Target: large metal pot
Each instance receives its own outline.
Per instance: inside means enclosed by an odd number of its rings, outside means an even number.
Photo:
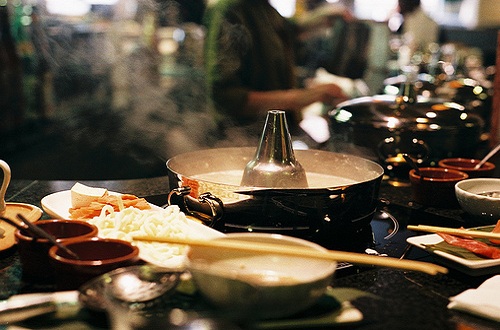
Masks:
[[[332,131],[332,145],[340,141],[351,146],[358,146],[367,152],[366,157],[382,161],[380,155],[387,143],[400,143],[392,147],[395,151],[406,152],[417,141],[427,146],[426,162],[431,166],[442,158],[459,157],[473,157],[481,140],[484,122],[480,116],[466,111],[465,107],[457,103],[434,99],[424,99],[420,97],[413,103],[399,101],[400,97],[388,95],[377,95],[370,97],[363,97],[341,103],[329,113]]]
[[[350,155],[316,150],[295,150],[295,156],[305,169],[309,185],[308,188],[264,188],[240,186],[240,182],[245,166],[255,155],[255,148],[228,148],[201,150],[178,155],[168,160],[167,165],[171,192],[169,196],[169,202],[180,206],[183,211],[200,218],[215,228],[224,232],[251,231],[280,233],[307,239],[329,248],[356,250],[361,242],[371,241],[372,237],[370,222],[378,205],[378,192],[384,169],[378,164],[366,159]]]

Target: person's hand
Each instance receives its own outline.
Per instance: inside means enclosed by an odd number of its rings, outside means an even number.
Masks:
[[[310,92],[315,102],[321,102],[328,105],[334,105],[340,102],[347,100],[348,96],[344,93],[340,86],[336,84],[330,83],[325,84],[315,84],[311,86],[306,90]]]

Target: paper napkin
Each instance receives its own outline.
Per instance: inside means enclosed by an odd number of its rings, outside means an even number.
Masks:
[[[459,310],[496,321],[500,323],[500,275],[496,275],[485,281],[476,289],[469,289],[453,297],[450,297],[450,302],[447,307],[450,309]]]

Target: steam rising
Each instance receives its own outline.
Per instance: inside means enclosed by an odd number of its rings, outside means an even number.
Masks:
[[[186,22],[182,16],[183,10],[177,1],[158,2],[153,0],[121,0],[112,6],[94,6],[92,12],[80,19],[54,16],[48,13],[42,5],[38,5],[38,11],[44,23],[38,42],[40,46],[35,55],[39,59],[43,58],[48,64],[46,85],[50,85],[52,93],[46,105],[48,116],[67,126],[75,143],[85,137],[90,145],[110,144],[114,151],[132,154],[150,152],[151,158],[165,160],[176,154],[205,148],[235,145],[257,145],[257,140],[248,141],[245,134],[233,128],[228,139],[221,137],[206,91],[203,52],[205,29],[195,22]]]

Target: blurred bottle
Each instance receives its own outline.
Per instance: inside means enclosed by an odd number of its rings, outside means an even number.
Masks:
[[[17,51],[16,44],[11,32],[9,9],[7,3],[0,5],[0,129],[2,132],[9,131],[19,127],[23,123],[24,113],[23,80],[23,73],[21,60]]]

